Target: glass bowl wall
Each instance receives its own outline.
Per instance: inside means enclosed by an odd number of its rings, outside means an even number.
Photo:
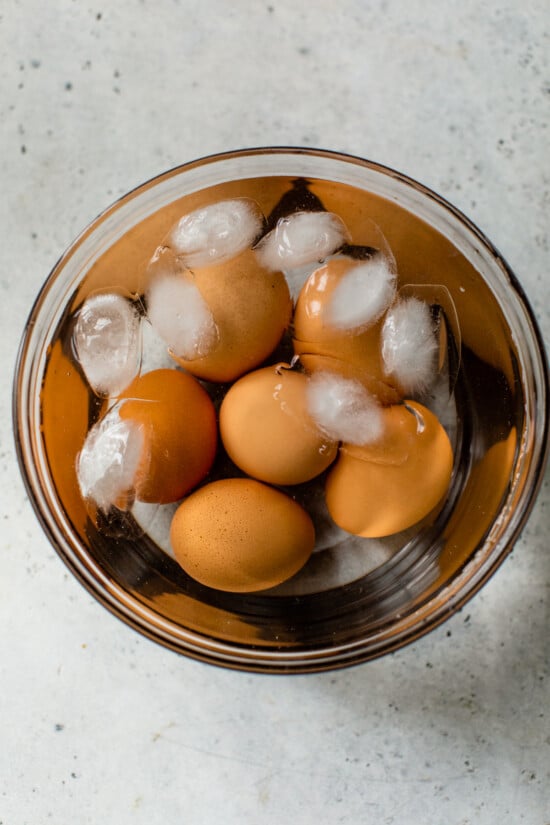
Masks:
[[[497,251],[472,223],[442,198],[401,174],[365,160],[325,151],[277,148],[240,151],[203,159],[169,171],[128,194],[97,218],[70,247],[50,274],[33,307],[20,349],[14,389],[14,419],[19,460],[32,503],[49,538],[65,563],[91,593],[117,616],[151,638],[181,653],[224,666],[260,671],[299,672],[339,667],[363,661],[400,647],[430,630],[463,605],[495,571],[512,547],[528,515],[541,480],[548,444],[548,373],[544,350],[533,314],[519,284]],[[306,181],[325,206],[358,227],[366,219],[381,227],[396,259],[401,284],[446,286],[458,313],[461,339],[461,366],[452,401],[456,406],[455,468],[448,498],[434,519],[400,540],[389,557],[376,566],[358,567],[337,580],[323,577],[322,553],[312,562],[318,568],[292,587],[249,595],[218,592],[195,583],[147,536],[133,529],[130,520],[103,532],[91,522],[76,485],[74,462],[89,423],[90,397],[61,337],[71,314],[89,292],[116,284],[130,292],[139,291],[140,273],[168,227],[182,214],[209,200],[244,195],[256,198],[267,214],[295,180]]]

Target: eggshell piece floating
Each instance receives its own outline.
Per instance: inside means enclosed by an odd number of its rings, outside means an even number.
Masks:
[[[432,511],[445,495],[449,485],[453,464],[453,452],[448,436],[436,417],[426,407],[408,400],[405,404],[385,408],[385,434],[379,442],[368,447],[344,446],[339,458],[328,476],[325,489],[327,508],[337,525],[351,533],[368,538],[379,538],[399,532],[419,522]]]
[[[270,355],[277,345],[289,323],[293,303],[283,273],[269,271],[260,265],[252,251],[248,250],[237,257],[221,265],[198,268],[185,275],[195,283],[211,313],[218,332],[218,343],[207,355],[189,361],[174,355],[175,360],[195,376],[209,381],[230,382],[256,367]]]
[[[183,569],[192,577],[203,584],[220,590],[236,592],[251,592],[273,587],[294,575],[308,560],[314,547],[315,535],[312,520],[302,507],[280,491],[252,479],[225,479],[208,484],[191,494],[178,508],[172,520],[170,536],[175,557]]]
[[[338,443],[324,435],[309,414],[307,407],[307,392],[308,380],[305,374],[291,371],[289,364],[279,364],[251,372],[237,381],[226,395],[220,409],[220,432],[223,443],[230,457],[238,467],[255,478],[277,485],[291,485],[306,482],[323,472],[333,461],[337,453]]]
[[[135,480],[135,492],[138,500],[153,503],[167,503],[179,500],[206,476],[214,460],[217,444],[216,414],[211,399],[195,378],[175,369],[159,369],[147,373],[135,379],[121,396],[120,419],[132,422],[140,427],[144,435],[143,458]]]
[[[301,291],[296,304],[293,322],[293,342],[295,354],[299,354],[306,370],[322,369],[341,372],[344,377],[360,380],[371,393],[383,404],[395,403],[401,397],[390,379],[385,373],[380,350],[380,332],[383,320],[381,313],[393,293],[391,289],[387,290],[385,298],[372,303],[368,302],[371,321],[365,322],[368,314],[356,312],[356,318],[361,317],[362,321],[356,329],[345,327],[342,323],[334,324],[333,317],[342,313],[333,311],[332,298],[348,274],[364,264],[349,258],[342,257],[332,259],[312,273]],[[325,358],[331,359],[332,363],[324,362]]]

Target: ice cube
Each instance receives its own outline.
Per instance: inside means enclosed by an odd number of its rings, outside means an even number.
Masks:
[[[215,203],[183,216],[169,233],[168,244],[178,256],[182,257],[188,267],[193,268],[215,263],[220,263],[233,257],[252,245],[261,232],[264,224],[264,217],[255,201],[247,198],[239,198]]]
[[[292,270],[310,263],[322,261],[341,247],[348,238],[347,229],[339,216],[329,212],[306,212],[302,211],[280,218],[275,228],[264,237],[256,247],[256,253],[262,265],[271,270]]]
[[[394,300],[396,293],[396,275],[387,258],[381,254],[376,254],[370,259],[353,266],[343,275],[333,291],[327,313],[327,321],[337,329],[360,331],[366,329],[379,319]]]
[[[166,343],[159,335],[153,327],[147,317],[143,319],[141,328],[142,332],[142,356],[140,373],[144,374],[156,369],[173,369],[177,367],[174,360],[170,355]]]
[[[325,371],[320,371],[312,374],[309,379],[307,389],[307,401],[309,414],[325,434],[332,439],[356,445],[362,445],[376,441],[383,433],[383,419],[381,408],[362,384],[358,381]]]
[[[76,356],[91,387],[98,395],[115,396],[124,390],[134,378],[139,370],[141,353],[140,336],[140,316],[129,300],[117,293],[97,293],[87,298],[78,313],[73,331],[73,343]]]
[[[194,360],[209,354],[218,342],[218,330],[209,307],[194,282],[179,275],[161,274],[152,281],[146,294],[147,316],[153,327],[175,356],[188,360]]]
[[[161,505],[153,503],[147,503],[136,500],[132,507],[132,515],[135,521],[147,536],[163,551],[174,558],[175,557],[170,540],[170,528],[173,517],[180,503],[165,504]]]
[[[419,299],[412,297],[398,301],[387,313],[381,330],[381,351],[385,374],[397,381],[405,393],[422,392],[429,387],[436,374],[437,361],[439,348],[436,332],[429,305]]]
[[[144,440],[143,430],[136,423],[121,419],[116,406],[109,413],[92,427],[77,458],[77,477],[80,490],[83,497],[94,502],[101,511],[108,512],[114,505],[124,509],[124,503],[132,498],[135,478],[142,459]]]
[[[293,268],[286,268],[282,270],[286,280],[292,300],[296,301],[300,293],[302,288],[308,279],[319,266],[319,261],[315,261],[308,264]]]

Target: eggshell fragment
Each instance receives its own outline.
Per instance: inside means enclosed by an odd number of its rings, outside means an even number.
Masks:
[[[143,458],[135,480],[135,491],[139,501],[154,503],[166,503],[179,500],[206,476],[214,460],[217,443],[216,415],[211,399],[195,378],[175,369],[159,369],[147,373],[134,380],[121,396],[120,418],[140,426],[144,434]]]
[[[443,498],[449,486],[453,464],[453,452],[448,436],[435,415],[418,403],[407,400],[406,404],[389,407],[384,410],[385,425],[383,438],[374,444],[363,447],[343,445],[340,456],[327,478],[325,493],[328,510],[337,525],[353,534],[369,538],[377,538],[393,534],[412,526],[429,514]]]
[[[188,574],[203,584],[220,590],[236,592],[251,592],[276,586],[296,573],[307,561],[313,549],[315,538],[313,523],[303,508],[283,493],[253,479],[225,479],[208,484],[191,494],[178,508],[172,521],[170,535],[173,551],[178,562]]]

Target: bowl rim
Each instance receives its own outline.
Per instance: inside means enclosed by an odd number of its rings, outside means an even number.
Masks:
[[[550,391],[550,375],[548,357],[537,319],[521,283],[499,251],[479,227],[460,210],[440,195],[417,180],[386,165],[344,152],[308,147],[282,146],[259,146],[209,154],[173,167],[149,178],[115,200],[90,221],[61,254],[44,281],[31,307],[16,356],[12,401],[12,420],[17,460],[29,499],[40,524],[51,544],[63,561],[88,592],[115,616],[145,636],[176,652],[205,662],[239,670],[276,673],[306,673],[346,667],[377,658],[413,642],[439,625],[465,605],[494,574],[512,550],[532,510],[544,478],[544,471],[550,450],[550,428],[548,402]],[[532,473],[533,482],[522,494],[522,508],[498,553],[493,552],[464,591],[459,584],[464,572],[459,572],[445,589],[454,591],[450,600],[442,602],[438,590],[405,621],[393,624],[391,638],[386,637],[383,626],[378,636],[347,642],[341,645],[302,647],[296,651],[239,645],[209,638],[193,631],[186,631],[174,636],[172,624],[138,602],[119,586],[106,577],[101,581],[100,571],[84,564],[60,542],[60,537],[37,494],[36,480],[27,460],[27,420],[22,371],[27,357],[30,337],[44,299],[56,277],[76,249],[112,214],[141,194],[164,181],[193,169],[226,160],[258,155],[303,155],[339,161],[369,169],[392,178],[407,188],[412,188],[450,214],[480,242],[509,281],[526,314],[540,364],[543,418],[542,435]],[[427,608],[436,600],[440,604],[430,612]]]

